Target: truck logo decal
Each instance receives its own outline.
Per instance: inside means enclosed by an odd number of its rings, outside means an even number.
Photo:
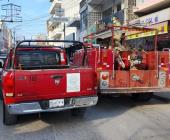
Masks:
[[[160,71],[159,74],[159,87],[165,87],[166,85],[166,72],[162,71]]]
[[[55,85],[59,85],[60,83],[60,79],[55,79]]]

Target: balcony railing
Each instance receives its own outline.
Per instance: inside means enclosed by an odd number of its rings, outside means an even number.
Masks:
[[[74,17],[69,19],[68,26],[69,27],[75,27],[80,28],[80,16],[76,16]]]
[[[49,11],[50,11],[50,14],[55,14],[55,9],[57,8],[61,8],[61,6],[62,0],[54,0],[52,3],[52,4]]]
[[[52,38],[60,38],[62,36],[63,32],[63,27],[62,26],[58,26],[57,28],[52,31],[49,31],[49,37]]]

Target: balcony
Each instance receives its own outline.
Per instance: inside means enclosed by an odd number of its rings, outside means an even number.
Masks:
[[[59,26],[57,28],[52,31],[49,31],[49,38],[54,39],[60,39],[62,37],[63,31],[63,27]]]
[[[56,23],[58,22],[52,21],[50,18],[47,22],[47,27],[49,31],[52,31],[54,26],[59,23]]]
[[[72,18],[71,18],[69,22],[68,23],[68,27],[75,27],[80,28],[80,16],[76,16]]]
[[[55,16],[61,17],[64,16],[64,9],[62,8],[56,8],[55,11]]]
[[[164,9],[170,6],[170,0],[147,0],[146,2],[142,3],[137,3],[137,6],[133,8],[134,13],[140,16],[141,16],[154,12]]]
[[[53,30],[53,27],[59,25],[61,23],[68,22],[68,18],[62,17],[51,17],[47,22],[47,26],[49,30]]]
[[[93,5],[100,5],[105,2],[104,1],[104,0],[88,0],[88,4]]]
[[[55,14],[57,8],[61,8],[61,6],[62,0],[53,0],[52,3],[52,4],[49,11],[51,15],[52,14]]]

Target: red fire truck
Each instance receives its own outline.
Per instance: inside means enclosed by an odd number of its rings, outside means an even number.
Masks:
[[[165,48],[164,47],[161,51],[157,44],[158,42],[158,31],[154,29],[145,28],[137,27],[113,26],[108,26],[104,29],[84,37],[84,42],[87,47],[87,55],[86,64],[89,65],[96,71],[98,79],[98,90],[101,95],[106,94],[130,94],[134,99],[139,100],[146,101],[152,98],[153,92],[170,92],[170,54],[169,49]],[[78,65],[83,60],[83,56],[84,50],[80,49],[74,53],[74,58],[73,63]],[[145,35],[145,44],[139,39]],[[97,44],[92,44],[93,40],[97,40]],[[153,36],[150,40],[146,40],[149,36]]]

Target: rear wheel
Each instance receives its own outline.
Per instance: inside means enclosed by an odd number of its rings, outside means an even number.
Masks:
[[[87,108],[79,108],[75,109],[72,109],[71,112],[72,116],[78,116],[83,117],[85,115]]]
[[[148,101],[153,97],[153,93],[134,93],[136,94],[132,94],[132,96],[131,96],[133,100],[138,101]]]
[[[1,88],[0,91],[0,100],[3,100],[3,94]]]
[[[10,114],[8,110],[7,109],[6,105],[3,103],[3,122],[5,125],[9,125],[16,124],[17,120],[17,116],[15,115]]]

